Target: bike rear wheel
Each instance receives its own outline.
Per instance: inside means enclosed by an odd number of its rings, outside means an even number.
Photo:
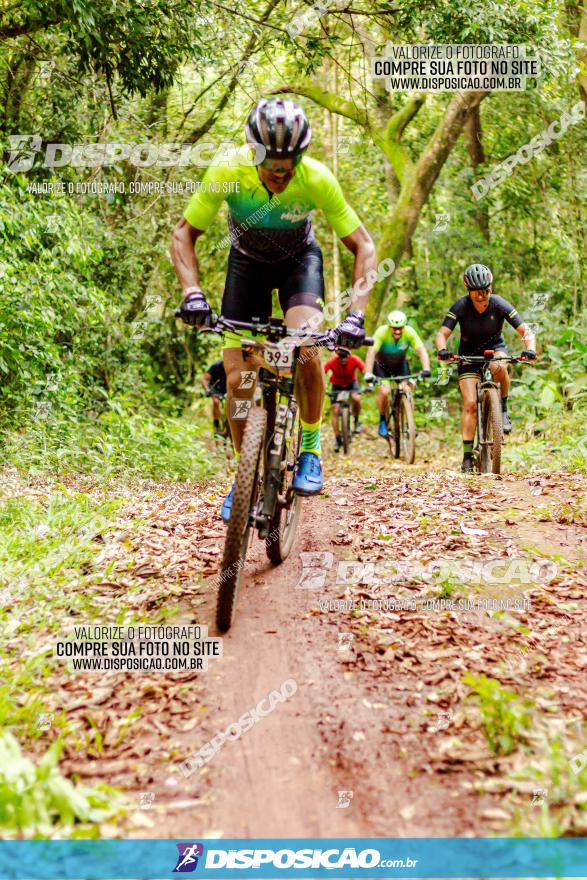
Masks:
[[[350,434],[350,409],[346,406],[341,406],[340,414],[341,424],[341,434],[343,450],[344,454],[348,454],[350,446],[351,435]]]
[[[481,391],[482,442],[480,443],[479,458],[480,473],[488,473],[501,474],[501,451],[503,436],[503,425],[501,403],[497,388],[486,388]]]
[[[267,414],[264,408],[252,407],[249,413],[242,442],[240,459],[236,477],[234,495],[230,519],[228,524],[221,570],[217,602],[217,626],[220,631],[227,631],[232,624],[251,528],[250,513],[257,500],[260,487],[259,476],[267,419]]]
[[[415,423],[411,401],[406,394],[402,394],[399,409],[399,435],[400,447],[399,452],[404,460],[407,464],[411,464],[415,461],[416,439]]]
[[[298,459],[301,442],[301,432],[296,413],[296,419],[292,429],[291,440],[287,449],[280,494],[286,501],[286,506],[278,507],[271,522],[270,533],[266,540],[266,554],[270,561],[275,565],[281,564],[289,556],[294,542],[301,513],[302,503],[302,498],[293,492],[293,480],[295,463]]]

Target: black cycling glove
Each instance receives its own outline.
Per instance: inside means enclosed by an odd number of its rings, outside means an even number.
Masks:
[[[212,326],[214,317],[213,313],[202,291],[194,291],[187,294],[184,298],[179,309],[180,316],[184,322],[191,326],[201,327]]]
[[[339,345],[349,347],[360,347],[364,342],[366,334],[364,327],[364,318],[362,313],[353,311],[349,313],[336,329]]]

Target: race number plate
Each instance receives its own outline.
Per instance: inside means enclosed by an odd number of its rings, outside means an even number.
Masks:
[[[337,402],[343,402],[348,401],[350,395],[349,391],[342,391],[338,393],[336,398]]]
[[[264,358],[265,362],[270,369],[281,374],[291,374],[294,357],[294,346],[283,344],[267,343],[264,347]]]

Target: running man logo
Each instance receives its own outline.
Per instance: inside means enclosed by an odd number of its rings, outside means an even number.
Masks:
[[[341,809],[345,809],[351,807],[351,800],[353,797],[353,790],[339,790],[338,793],[338,799],[337,808]]]
[[[172,872],[176,873],[193,872],[196,868],[198,864],[198,859],[203,855],[204,847],[202,843],[178,843],[177,847],[179,854],[176,865]]]
[[[444,231],[448,228],[450,221],[451,216],[450,213],[435,213],[435,224],[433,228],[433,232],[440,232]]]
[[[251,405],[251,401],[243,399],[233,399],[231,402],[231,418],[237,420],[243,420],[247,419]]]
[[[253,370],[249,371],[240,371],[241,379],[238,389],[250,389],[254,386],[256,378],[256,372]]]

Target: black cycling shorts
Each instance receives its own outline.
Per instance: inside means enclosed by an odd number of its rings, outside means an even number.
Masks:
[[[478,377],[481,378],[483,366],[483,363],[479,362],[470,363],[464,362],[458,362],[458,378],[474,378]],[[500,345],[493,349],[495,352],[500,351],[506,351],[505,345]],[[481,352],[475,354],[475,356],[479,356]],[[461,351],[459,354],[463,354],[465,356]]]
[[[246,321],[257,318],[264,323],[272,314],[272,291],[277,288],[281,308],[284,314],[293,306],[306,305],[321,311],[324,294],[323,260],[320,247],[314,242],[293,256],[271,264],[259,262],[241,253],[232,246],[229,254],[227,274],[221,310],[221,314],[228,319]]]
[[[349,384],[351,385],[343,386],[332,383],[331,388],[331,392],[347,391],[356,392],[360,390],[359,383],[357,379]]]
[[[403,358],[403,360],[399,361],[395,364],[389,364],[383,365],[375,359],[374,368],[374,376],[381,378],[401,378],[410,374],[409,366],[407,358]]]

